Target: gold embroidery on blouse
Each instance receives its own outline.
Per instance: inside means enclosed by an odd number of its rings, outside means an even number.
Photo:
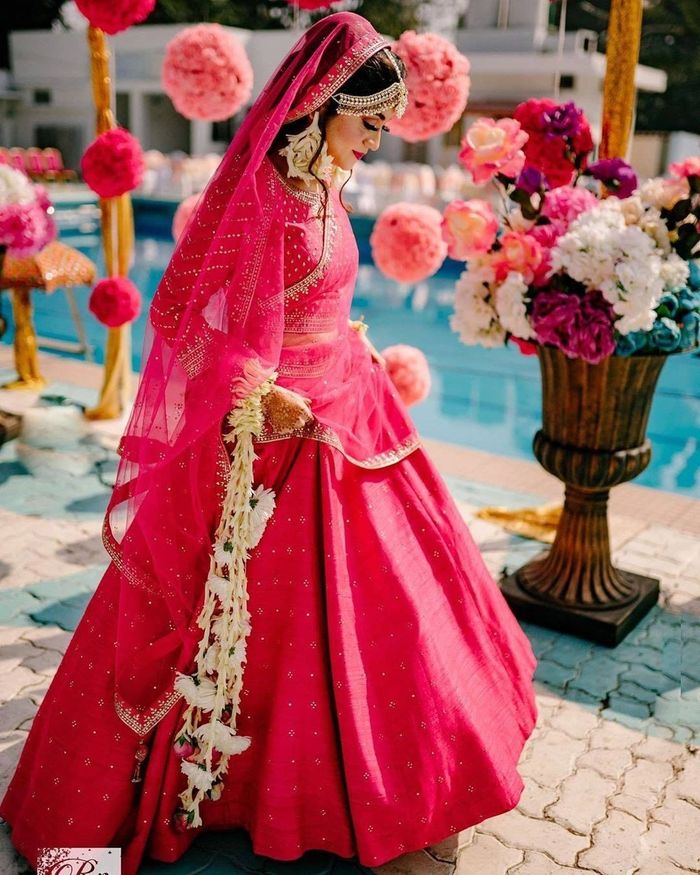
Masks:
[[[325,272],[330,262],[333,250],[337,228],[337,221],[331,205],[323,223],[323,241],[321,257],[315,268],[305,277],[284,290],[285,299],[297,300],[303,294],[316,284]]]

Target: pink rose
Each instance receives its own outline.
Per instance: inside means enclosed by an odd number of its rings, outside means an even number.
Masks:
[[[700,156],[694,156],[685,159],[682,161],[671,164],[669,169],[672,174],[678,177],[685,178],[693,176],[700,176]]]
[[[511,231],[503,235],[499,241],[501,248],[493,255],[493,266],[496,272],[496,281],[503,281],[510,272],[521,273],[526,283],[530,284],[533,280],[536,271],[542,261],[543,256],[542,249],[538,241],[532,236],[524,233]]]
[[[194,746],[186,736],[180,736],[175,742],[173,746],[174,753],[180,758],[185,759],[189,758],[194,754],[195,750]]]
[[[471,174],[476,184],[486,183],[499,174],[514,178],[519,174],[525,164],[525,156],[522,148],[529,138],[516,120],[507,118],[496,121],[489,118],[480,118],[469,129],[461,144],[461,150],[458,156],[459,161]]]
[[[473,199],[468,202],[457,200],[451,202],[445,209],[441,226],[443,238],[448,246],[448,255],[452,258],[466,261],[475,254],[487,252],[495,241],[498,228],[498,220],[490,204],[484,200]]]

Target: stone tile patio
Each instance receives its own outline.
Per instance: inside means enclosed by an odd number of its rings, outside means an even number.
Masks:
[[[689,875],[700,870],[700,502],[627,485],[616,491],[612,521],[616,560],[625,568],[662,578],[662,600],[629,637],[613,650],[527,624],[526,629],[539,660],[536,677],[539,720],[519,765],[527,787],[517,808],[428,850],[407,856],[374,870],[384,875],[559,875],[585,871],[599,875]],[[80,476],[33,477],[18,460],[12,442],[0,450],[0,793],[9,780],[31,721],[85,605],[108,562],[99,537],[114,459],[115,424],[104,424],[95,431],[93,471]],[[558,488],[535,464],[463,450],[426,441],[494,574],[513,569],[542,548],[472,517],[479,507],[494,504],[516,507],[556,497]],[[178,864],[144,863],[143,873],[183,875],[247,872],[350,875],[368,870],[318,852],[292,864],[279,864],[253,856],[244,833],[204,835]],[[90,401],[99,375],[96,368],[44,358],[47,369],[61,379],[46,389]],[[13,851],[6,826],[0,824],[0,873],[11,875],[27,870]],[[0,409],[31,401],[17,400],[0,391]],[[0,368],[8,355],[0,348]]]

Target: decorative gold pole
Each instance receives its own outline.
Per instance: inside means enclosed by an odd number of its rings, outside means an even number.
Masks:
[[[29,288],[11,288],[13,317],[15,330],[14,339],[14,351],[15,365],[19,378],[3,385],[3,389],[18,389],[37,390],[43,388],[47,382],[40,372],[37,351],[37,338],[33,323],[32,314],[31,292]]]
[[[85,412],[89,419],[107,419],[118,418],[128,404],[131,385],[130,342],[131,330],[128,324],[117,328],[108,329],[103,381],[97,406]],[[100,198],[102,238],[107,276],[127,276],[133,245],[133,216],[130,196],[126,194],[116,198]],[[96,131],[98,135],[116,126],[112,108],[112,87],[110,71],[110,54],[104,32],[90,25],[87,35],[90,53],[92,86],[96,110]]]
[[[603,112],[601,145],[599,150],[600,158],[626,157],[634,117],[636,90],[635,76],[639,55],[642,21],[642,0],[611,0],[608,29],[606,74],[604,84]]]

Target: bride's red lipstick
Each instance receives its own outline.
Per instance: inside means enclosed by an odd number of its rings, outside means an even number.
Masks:
[[[353,151],[352,149],[353,153],[358,160],[363,158],[365,153],[361,153],[354,150]]]

